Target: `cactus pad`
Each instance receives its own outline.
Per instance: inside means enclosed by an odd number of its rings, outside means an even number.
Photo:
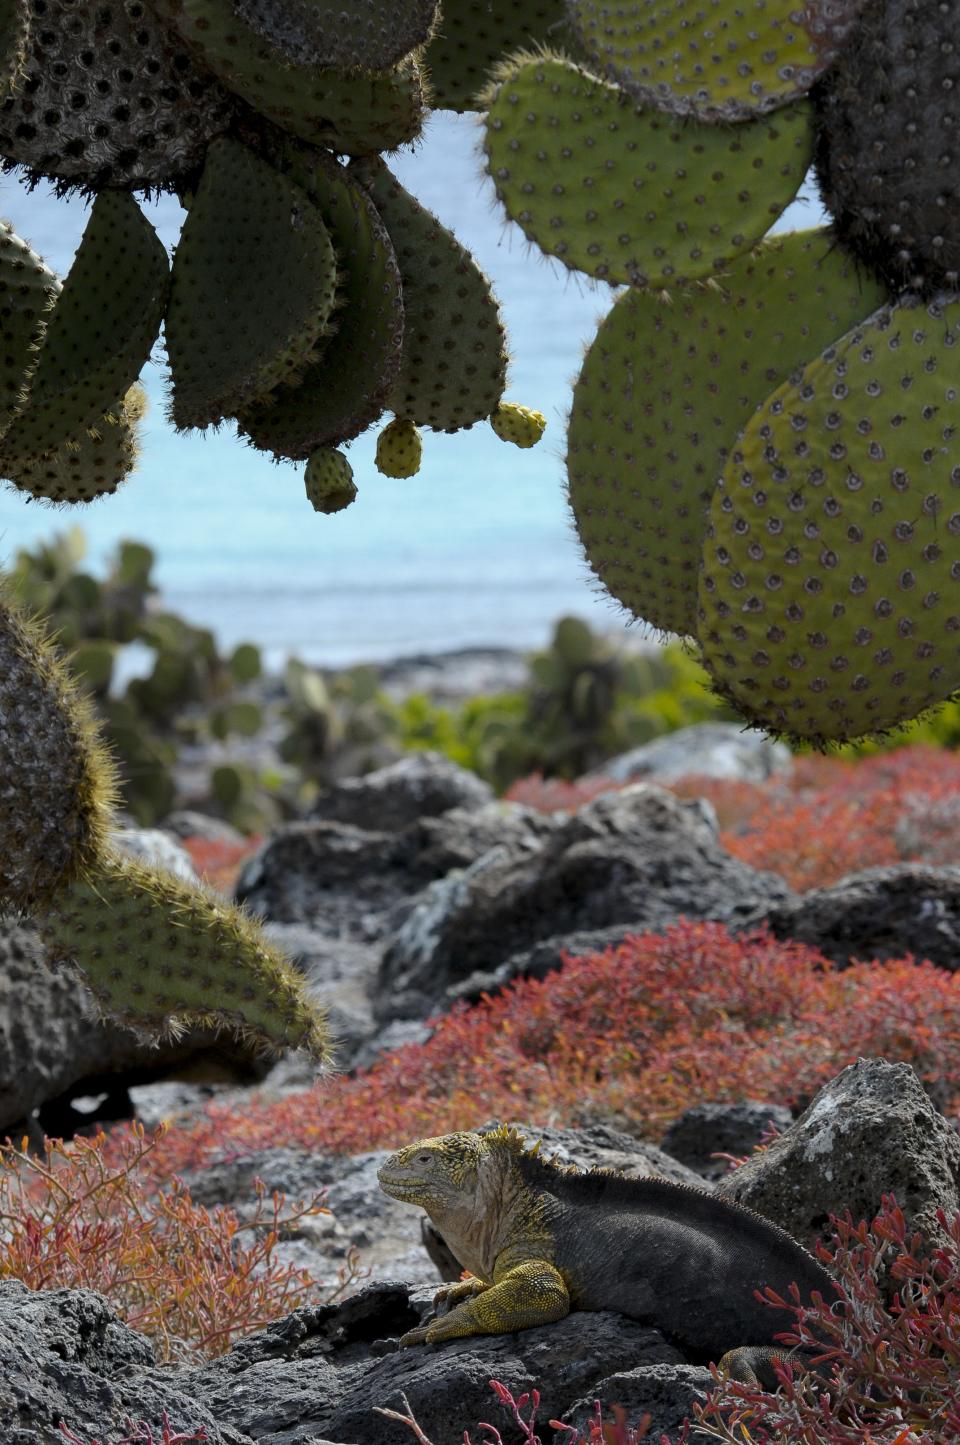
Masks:
[[[232,1033],[266,1053],[303,1046],[320,1062],[328,1058],[328,1036],[323,1018],[307,999],[303,979],[290,962],[267,940],[256,923],[237,908],[196,887],[127,858],[109,856],[89,878],[60,890],[38,923],[52,961],[76,965],[105,1016],[155,1036],[175,1037],[189,1026],[206,1027]]]
[[[584,49],[601,72],[639,98],[670,112],[733,121],[767,113],[806,92],[833,60],[855,22],[862,0],[751,0],[634,0],[613,6],[594,0],[570,0],[570,20]]]
[[[488,168],[505,211],[544,252],[577,269],[610,282],[663,286],[711,275],[755,244],[793,199],[803,179],[812,153],[811,110],[806,100],[783,108],[774,116],[728,128],[625,104],[620,91],[561,58],[520,58],[504,68],[491,92],[485,135]]]
[[[576,382],[568,434],[568,496],[575,523],[590,566],[613,597],[636,616],[663,631],[692,635],[696,629],[697,576],[709,502],[733,443],[757,406],[787,377],[882,304],[884,293],[832,247],[828,232],[817,230],[769,238],[751,253],[735,262],[719,281],[677,288],[668,299],[633,290],[623,293],[601,324]]]
[[[340,0],[234,0],[234,10],[241,21],[290,63],[301,66],[329,67],[352,71],[384,70],[392,66],[429,39],[437,14],[438,0],[355,0],[347,14]]]
[[[749,720],[781,734],[821,745],[883,731],[945,699],[960,687],[960,387],[960,301],[923,307],[883,308],[775,391],[750,419],[734,448],[711,503],[699,596],[698,637],[714,686]]]
[[[0,0],[0,103],[6,100],[22,81],[30,26],[31,10],[28,0]]]
[[[316,449],[350,440],[379,418],[399,370],[403,332],[403,308],[399,270],[390,240],[368,194],[332,157],[287,148],[287,171],[293,181],[302,186],[317,206],[331,236],[339,267],[334,334],[318,342],[298,385],[276,388],[263,402],[242,410],[240,424],[255,446],[293,460],[307,459]]]
[[[114,794],[113,766],[98,736],[91,709],[41,628],[18,611],[4,591],[0,591],[0,796],[0,902],[22,910],[44,900],[65,883],[84,875],[94,864],[104,846]]]
[[[226,126],[237,105],[209,71],[196,65],[184,47],[140,0],[30,0],[31,34],[23,80],[0,109],[0,153],[9,165],[23,165],[34,175],[49,176],[90,187],[171,184],[200,165],[207,141]]]
[[[22,402],[25,389],[36,367],[49,311],[61,289],[60,281],[56,275],[7,222],[0,221],[0,385],[0,437]]]
[[[106,413],[95,426],[82,432],[51,453],[6,463],[0,441],[0,476],[5,476],[19,489],[36,499],[58,504],[77,504],[91,501],[101,496],[113,494],[135,468],[139,454],[137,425],[146,411],[146,394],[137,383],[120,402]]]
[[[378,158],[352,163],[351,170],[368,190],[390,236],[401,272],[404,310],[403,350],[400,373],[385,403],[398,416],[438,430],[455,431],[488,417],[498,406],[506,384],[506,336],[490,283],[471,255],[439,220],[411,196]]]
[[[439,25],[425,56],[431,83],[432,105],[460,112],[484,109],[480,96],[496,64],[507,54],[521,48],[542,44],[559,45],[567,39],[566,8],[563,0],[443,0]]]
[[[158,332],[165,302],[169,268],[165,248],[130,194],[105,190],[98,195],[66,281],[49,318],[37,365],[24,406],[8,427],[2,439],[2,452],[8,462],[35,459],[56,450],[99,421],[137,379]]]
[[[307,497],[314,509],[325,514],[332,514],[343,510],[356,499],[357,487],[353,480],[353,472],[347,457],[341,452],[331,448],[322,448],[312,455],[307,465],[304,478]]]
[[[378,437],[376,449],[376,466],[383,475],[395,478],[407,478],[416,474],[419,470],[422,458],[422,439],[419,431],[411,420],[398,418],[386,426]]]
[[[960,27],[955,0],[869,0],[856,30],[834,66],[814,90],[817,112],[816,172],[824,202],[833,217],[839,240],[897,291],[907,286],[927,296],[941,289],[960,290]]]
[[[351,73],[290,64],[240,18],[231,0],[154,0],[154,8],[174,25],[183,40],[224,85],[281,128],[314,144],[325,144],[342,153],[358,154],[396,147],[417,137],[422,126],[425,104],[422,79],[415,58],[410,55],[393,69],[373,74]]]
[[[211,144],[201,180],[187,216],[175,256],[166,325],[166,340],[173,380],[172,415],[177,428],[202,427],[218,422],[288,379],[299,378],[317,340],[324,334],[335,298],[337,264],[329,235],[319,212],[302,189],[238,143],[222,138]]]
[[[524,449],[530,448],[540,441],[546,427],[546,420],[542,413],[515,403],[503,403],[491,414],[490,423],[493,430],[500,439]]]

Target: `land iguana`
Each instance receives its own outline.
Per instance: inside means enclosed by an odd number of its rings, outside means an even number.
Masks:
[[[503,1127],[486,1134],[462,1132],[420,1140],[393,1153],[378,1172],[379,1185],[390,1197],[423,1207],[471,1278],[439,1290],[436,1307],[448,1310],[402,1336],[401,1347],[479,1334],[498,1334],[557,1321],[573,1310],[611,1310],[657,1327],[696,1362],[712,1360],[734,1378],[776,1389],[773,1361],[789,1357],[773,1337],[790,1326],[791,1318],[756,1299],[755,1292],[769,1285],[786,1298],[794,1282],[805,1305],[818,1292],[829,1304],[837,1295],[829,1272],[784,1230],[749,1209],[698,1188],[655,1177],[633,1179],[604,1170],[577,1171],[544,1160],[516,1132]]]

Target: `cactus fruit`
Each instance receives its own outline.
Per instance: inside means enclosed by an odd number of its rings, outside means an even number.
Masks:
[[[312,455],[307,465],[304,478],[307,497],[316,511],[328,514],[339,512],[349,506],[356,498],[357,488],[353,480],[353,473],[349,462],[342,452],[331,448],[322,448]]]
[[[234,11],[242,22],[290,64],[355,71],[375,71],[389,68],[429,39],[437,17],[438,0],[364,0],[353,0],[348,16],[339,0],[234,0]]]
[[[600,73],[643,100],[670,112],[732,122],[770,111],[804,94],[834,59],[855,22],[862,0],[812,0],[800,6],[796,0],[638,0],[613,6],[594,0],[569,0],[570,19],[579,40]]]
[[[421,74],[415,58],[407,55],[395,68],[376,73],[348,73],[289,63],[241,19],[231,0],[154,0],[154,8],[175,27],[183,41],[225,86],[282,129],[313,144],[326,145],[348,155],[393,148],[417,138],[422,127],[426,102]]]
[[[104,847],[115,790],[114,767],[98,736],[90,707],[41,627],[15,608],[5,589],[0,591],[0,874],[0,904],[26,910],[45,901],[65,884],[83,876],[92,868]]]
[[[841,243],[885,280],[894,292],[907,286],[928,297],[941,289],[960,290],[960,27],[954,0],[869,0],[858,26],[834,66],[814,90],[819,130],[815,158],[818,181]]]
[[[960,300],[882,308],[773,393],[744,427],[713,496],[700,583],[698,633],[704,662],[716,687],[748,719],[780,734],[821,745],[879,732],[911,718],[960,688],[960,388]]]
[[[399,269],[388,234],[365,190],[333,158],[299,145],[289,144],[278,159],[282,169],[309,194],[328,228],[339,265],[334,334],[319,340],[297,385],[277,387],[263,401],[240,411],[240,427],[255,446],[293,460],[307,459],[317,449],[351,440],[382,415],[386,398],[399,372],[403,331],[403,307]]]
[[[22,402],[25,390],[36,367],[39,356],[39,347],[46,329],[47,315],[62,286],[57,276],[7,222],[0,222],[0,333],[3,337],[0,352],[0,438]]]
[[[436,107],[460,112],[484,109],[480,96],[496,63],[505,55],[519,48],[543,44],[563,44],[568,38],[564,0],[443,0],[439,24],[425,56],[431,82],[432,104]]]
[[[512,443],[522,449],[528,449],[539,442],[546,427],[546,420],[543,413],[512,402],[503,403],[490,415],[490,424],[496,435],[503,441]]]
[[[809,361],[882,303],[885,294],[833,246],[828,231],[816,230],[769,238],[717,280],[675,289],[668,298],[630,289],[620,296],[598,329],[575,385],[568,434],[568,498],[589,565],[615,599],[656,629],[690,635],[696,631],[697,577],[709,502],[733,443],[754,410],[796,368]]]
[[[37,921],[51,961],[76,965],[105,1016],[155,1036],[175,1037],[191,1025],[230,1032],[267,1054],[286,1048],[304,1048],[320,1063],[329,1057],[329,1039],[323,1017],[309,1001],[302,976],[266,938],[255,921],[240,910],[197,887],[116,854],[104,858],[92,874],[61,889]]]
[[[114,493],[135,468],[139,453],[137,426],[146,410],[147,399],[142,387],[136,383],[121,401],[105,413],[96,424],[66,441],[54,452],[7,462],[0,442],[0,476],[5,476],[18,488],[36,499],[58,504],[79,504]]]
[[[207,70],[196,65],[184,47],[140,0],[115,0],[94,4],[87,0],[30,0],[31,32],[23,80],[0,109],[0,150],[7,168],[22,164],[34,179],[42,175],[87,187],[171,185],[200,165],[207,140],[225,128],[238,106]]]
[[[531,241],[566,265],[607,281],[662,287],[711,275],[751,248],[764,234],[798,192],[812,155],[812,112],[808,101],[795,102],[772,116],[728,128],[624,103],[622,92],[562,58],[520,56],[502,66],[490,91],[485,140],[488,168],[501,203]]]
[[[498,406],[506,384],[506,338],[497,303],[488,278],[456,237],[406,191],[381,160],[375,157],[352,163],[350,170],[368,190],[390,236],[401,272],[404,310],[403,350],[399,375],[385,403],[398,416],[438,430],[456,431],[488,417]]]
[[[35,460],[54,452],[100,421],[136,381],[158,332],[164,305],[169,272],[166,251],[130,194],[103,190],[97,197],[68,276],[48,320],[36,367],[22,407],[6,429],[0,445],[6,466]]]
[[[303,190],[239,143],[223,137],[213,143],[175,255],[166,325],[166,340],[172,375],[172,415],[177,428],[204,427],[233,414],[246,403],[263,398],[278,384],[301,375],[316,341],[324,334],[334,303],[337,277],[335,253],[321,215]]]
[[[376,448],[376,466],[383,475],[395,478],[407,478],[419,472],[422,456],[422,442],[420,432],[411,420],[404,418],[395,418],[379,435]]]

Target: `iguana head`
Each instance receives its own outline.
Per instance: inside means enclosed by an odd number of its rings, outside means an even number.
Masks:
[[[482,1151],[482,1137],[465,1131],[421,1140],[398,1150],[388,1158],[378,1172],[378,1182],[385,1193],[401,1201],[419,1205],[431,1213],[445,1213],[452,1208],[459,1210],[470,1204],[478,1189]]]

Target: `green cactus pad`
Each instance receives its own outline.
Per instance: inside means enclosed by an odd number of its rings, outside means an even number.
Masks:
[[[620,297],[599,328],[576,382],[568,433],[568,499],[588,563],[611,595],[632,613],[660,630],[692,635],[696,630],[697,578],[709,501],[734,441],[756,407],[797,368],[813,358],[884,301],[883,291],[833,248],[828,232],[816,230],[769,238],[717,280],[677,289],[667,298],[630,289]]]
[[[582,46],[600,72],[644,101],[676,114],[697,114],[705,118],[736,121],[770,111],[805,93],[834,59],[851,30],[863,0],[703,0],[634,0],[613,6],[594,0],[569,0],[570,19]]]
[[[382,474],[393,478],[404,479],[414,475],[419,471],[422,458],[422,438],[418,429],[410,419],[395,418],[380,434],[377,441],[375,461],[378,469]]]
[[[236,17],[287,61],[296,65],[366,71],[383,70],[394,65],[429,39],[437,16],[439,0],[353,0],[348,13],[340,0],[233,0]]]
[[[256,447],[293,460],[307,459],[319,448],[339,445],[358,435],[382,415],[386,399],[399,371],[403,333],[403,307],[399,269],[388,234],[365,190],[331,157],[303,148],[288,148],[284,156],[288,175],[308,192],[329,230],[339,265],[334,334],[319,341],[298,385],[278,387],[262,403],[242,410],[239,425]]]
[[[710,275],[753,246],[794,198],[806,172],[812,152],[811,109],[805,100],[784,108],[774,116],[729,128],[671,116],[625,103],[621,92],[561,58],[519,58],[503,70],[491,92],[485,135],[488,168],[506,212],[545,253],[605,281],[662,287]]]
[[[341,153],[356,154],[393,149],[416,138],[422,127],[425,103],[422,78],[414,56],[407,57],[395,68],[375,74],[352,73],[286,64],[283,57],[241,20],[230,0],[153,0],[157,12],[172,22],[183,40],[224,85],[281,128],[313,144],[326,145]]]
[[[174,262],[165,331],[172,376],[172,415],[177,428],[202,427],[218,422],[286,380],[300,377],[317,340],[325,333],[336,296],[336,254],[320,213],[301,188],[236,142],[222,137],[211,144],[201,180],[185,221]]]
[[[26,388],[38,362],[40,344],[45,333],[48,313],[61,289],[61,283],[56,275],[6,221],[0,221],[0,395],[0,438],[22,403]]]
[[[703,659],[717,690],[749,720],[775,732],[822,746],[882,731],[912,718],[960,688],[960,341],[960,300],[928,307],[883,308],[777,389],[753,415],[737,441],[711,503],[699,595],[698,633]]]
[[[351,164],[351,170],[368,190],[392,240],[402,279],[404,314],[403,350],[400,373],[385,403],[397,416],[438,430],[457,431],[489,416],[498,406],[506,384],[506,338],[497,303],[489,281],[472,256],[430,211],[420,205],[377,157]]]
[[[136,381],[158,333],[166,297],[169,268],[165,248],[131,196],[125,192],[102,191],[94,202],[84,234],[61,292],[51,313],[26,401],[3,435],[2,452],[8,463],[40,458],[70,442],[99,420]]]
[[[350,463],[343,453],[331,448],[322,448],[312,455],[306,467],[304,479],[307,497],[315,511],[330,515],[343,510],[355,500],[357,492]]]
[[[0,588],[0,807],[0,903],[27,910],[94,866],[104,847],[115,790],[113,765],[100,739],[91,708],[40,626],[23,615],[13,604],[5,589]]]
[[[81,972],[104,1016],[157,1037],[175,1037],[188,1027],[204,1027],[232,1033],[267,1054],[290,1048],[305,1048],[320,1063],[329,1057],[329,1040],[324,1018],[308,1000],[302,975],[266,938],[256,922],[235,907],[199,888],[126,858],[111,856],[88,878],[60,891],[38,923],[52,962],[74,964]]]
[[[93,188],[111,186],[173,185],[200,164],[207,141],[225,127],[237,108],[235,98],[222,89],[209,70],[197,66],[182,43],[138,0],[30,0],[31,35],[22,81],[0,109],[0,152],[7,166],[22,165],[34,176],[44,175]]]
[[[506,55],[520,48],[542,44],[561,45],[569,38],[564,0],[443,0],[436,33],[425,54],[430,81],[431,105],[460,112],[484,109],[480,96],[495,66]]]
[[[114,493],[135,468],[139,455],[137,426],[146,410],[146,394],[137,383],[121,402],[109,409],[94,427],[82,432],[51,453],[7,462],[0,441],[0,475],[35,499],[58,504],[80,504]]]
[[[0,102],[5,101],[23,81],[31,17],[31,9],[28,0],[0,0]]]

